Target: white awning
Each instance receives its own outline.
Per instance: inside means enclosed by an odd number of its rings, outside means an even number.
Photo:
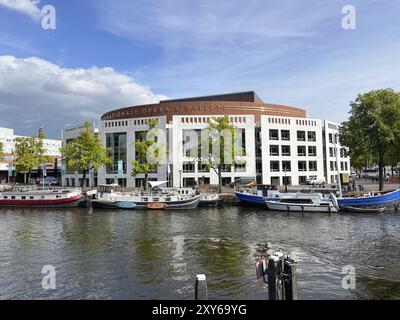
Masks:
[[[169,181],[148,181],[148,182],[151,186],[153,188],[159,186],[168,182]]]

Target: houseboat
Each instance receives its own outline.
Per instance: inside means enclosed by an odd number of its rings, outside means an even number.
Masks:
[[[47,208],[52,208],[73,207],[82,206],[86,203],[85,198],[81,191],[77,189],[59,189],[37,190],[26,188],[19,188],[21,189],[0,192],[0,207],[24,207]]]
[[[135,210],[146,209],[150,210],[187,209],[195,209],[199,204],[201,196],[187,190],[175,190],[177,191],[159,189],[159,190],[150,189],[148,192],[143,191],[131,192],[121,192],[117,191],[119,185],[102,185],[98,187],[98,191],[95,197],[91,202],[93,208],[114,209],[126,209]]]
[[[336,197],[331,193],[331,199],[326,199],[322,194],[316,193],[310,193],[306,194],[298,193],[290,196],[283,196],[279,199],[274,201],[266,200],[266,204],[268,209],[276,211],[295,212],[318,212],[337,213],[339,209],[336,202]]]

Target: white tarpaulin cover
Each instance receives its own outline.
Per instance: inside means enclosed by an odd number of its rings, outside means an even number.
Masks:
[[[151,186],[153,188],[159,186],[168,182],[169,181],[148,181],[148,182]]]

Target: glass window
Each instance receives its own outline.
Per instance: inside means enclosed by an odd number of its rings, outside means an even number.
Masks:
[[[187,173],[188,172],[192,173],[195,172],[195,167],[194,163],[190,162],[184,162],[183,165],[183,172]]]
[[[302,184],[306,184],[307,180],[307,176],[299,176],[299,184],[302,185]]]
[[[285,176],[287,177],[283,177],[283,185],[290,185],[292,184],[291,179],[291,177],[289,176]]]
[[[300,141],[306,141],[306,135],[305,131],[297,131],[297,140]]]
[[[222,167],[222,172],[231,172],[232,170],[231,171],[232,165],[230,164],[222,164],[221,169]]]
[[[316,146],[309,146],[308,149],[308,155],[311,156],[317,156]]]
[[[298,161],[298,171],[307,171],[307,162],[305,161]]]
[[[271,130],[270,128],[269,133],[270,140],[279,140],[279,135],[278,130],[272,129]]]
[[[315,142],[316,140],[316,132],[314,131],[308,131],[308,141],[310,141]]]
[[[235,165],[235,172],[245,172],[246,170],[246,165],[245,163],[241,164],[237,163]]]
[[[306,156],[306,146],[299,146],[297,147],[298,151],[298,156]]]
[[[317,161],[309,161],[309,171],[317,171]]]
[[[288,130],[281,130],[281,139],[285,141],[289,141],[290,139],[290,131]]]
[[[277,145],[270,145],[270,156],[279,156],[279,146]]]
[[[287,145],[283,145],[281,146],[282,150],[282,156],[290,156],[290,146]]]
[[[270,171],[272,172],[276,172],[280,171],[280,166],[279,161],[271,161],[270,164]]]
[[[271,185],[276,185],[274,186],[280,185],[280,177],[271,177]]]
[[[246,130],[241,128],[237,128],[236,130],[235,143],[235,148],[239,148],[238,150],[242,149],[242,154],[243,156],[246,155]]]
[[[282,161],[282,171],[290,172],[291,170],[291,161]]]
[[[112,160],[112,164],[109,166],[107,166],[107,174],[114,174],[118,173],[118,163],[121,159],[123,163],[123,173],[126,174],[127,172],[127,146],[126,133],[122,132],[117,133],[106,133],[106,148],[110,148],[109,155]]]
[[[333,143],[333,135],[331,132],[329,135],[329,143]]]
[[[207,165],[200,162],[198,164],[198,172],[209,172],[210,170],[208,166]]]

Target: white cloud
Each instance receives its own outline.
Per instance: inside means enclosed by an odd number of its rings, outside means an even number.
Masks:
[[[0,5],[12,10],[25,14],[31,17],[33,20],[38,21],[41,17],[42,16],[41,9],[38,8],[38,4],[40,3],[40,0],[0,0]]]
[[[102,114],[113,109],[132,105],[152,103],[167,97],[155,94],[147,87],[138,83],[130,76],[118,72],[111,68],[82,68],[74,69],[64,68],[45,60],[34,57],[20,59],[13,56],[0,56],[0,112],[2,116],[2,125],[12,127],[23,131],[37,124],[43,123],[47,131],[53,136],[57,136],[66,123],[80,124],[84,120],[98,120]],[[33,119],[35,120],[26,122],[26,119]]]
[[[99,27],[115,35],[140,42],[159,52],[156,60],[141,67],[136,72],[136,76],[170,96],[181,97],[245,90],[255,90],[268,102],[298,106],[306,109],[311,116],[342,122],[347,116],[349,103],[358,93],[382,87],[393,87],[398,90],[400,83],[398,75],[400,69],[399,54],[398,22],[393,12],[399,11],[400,4],[394,1],[356,0],[351,2],[357,9],[357,31],[346,31],[341,26],[343,5],[348,4],[345,0],[334,1],[316,0],[247,0],[218,1],[212,0],[193,1],[181,0],[91,0],[98,15]]]

